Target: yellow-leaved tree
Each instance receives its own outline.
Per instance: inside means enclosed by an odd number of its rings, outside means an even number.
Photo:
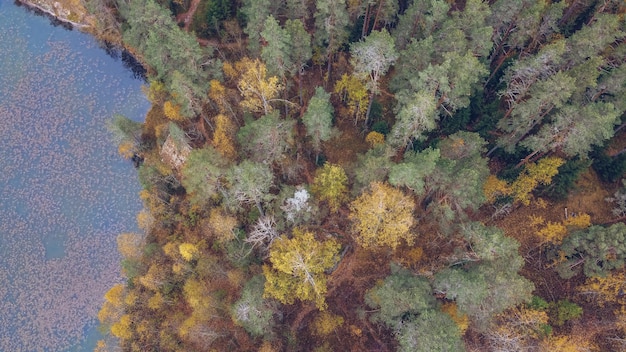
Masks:
[[[385,135],[376,131],[372,131],[367,134],[365,140],[372,148],[378,145],[383,145],[385,142]]]
[[[369,101],[369,94],[365,84],[363,81],[352,75],[345,74],[335,83],[334,92],[341,96],[341,100],[345,102],[348,108],[348,112],[355,117],[355,124],[357,124],[359,120],[364,119],[367,109]]]
[[[333,314],[327,311],[322,311],[314,320],[310,327],[312,334],[316,336],[323,337],[327,336],[336,331],[344,322],[344,318],[341,316]]]
[[[370,191],[364,193],[351,203],[350,207],[351,211],[350,216],[356,236],[357,243],[366,248],[388,246],[395,250],[402,239],[409,245],[413,245],[414,237],[410,230],[414,223],[413,213],[415,206],[413,198],[404,194],[401,190],[380,182],[373,182],[370,186]]]
[[[338,165],[329,163],[325,163],[323,167],[317,170],[311,189],[313,193],[319,200],[327,202],[332,212],[337,212],[343,202],[347,201],[347,183],[348,179],[346,174],[342,167]]]
[[[180,111],[181,110],[180,105],[178,105],[168,100],[163,105],[163,111],[166,117],[171,120],[176,121],[182,121],[185,119],[182,115]]]
[[[327,278],[324,272],[335,265],[338,260],[338,253],[341,245],[333,239],[322,241],[317,241],[312,233],[293,229],[294,236],[290,239],[284,236],[273,242],[269,252],[269,258],[271,265],[263,265],[263,271],[266,280],[265,284],[264,297],[272,297],[284,304],[293,304],[296,298],[303,301],[314,301],[319,310],[324,310],[326,306],[325,297],[327,290]]]
[[[265,64],[258,59],[252,60],[248,58],[244,58],[235,64],[234,67],[225,65],[224,70],[227,72],[234,70],[239,76],[237,87],[243,99],[240,103],[243,108],[253,112],[260,112],[266,115],[272,111],[271,102],[280,100],[278,97],[284,86],[280,84],[278,77],[275,76],[267,77],[267,70]]]
[[[489,175],[486,180],[483,186],[483,191],[486,198],[487,202],[491,204],[495,202],[499,198],[510,194],[511,191],[509,186],[506,181],[499,179],[494,175]]]
[[[195,245],[191,243],[183,243],[178,246],[178,247],[180,255],[187,261],[190,261],[197,258],[199,254],[199,250],[196,245]]]
[[[235,127],[231,120],[223,114],[219,114],[214,117],[215,123],[215,131],[213,136],[212,145],[221,155],[230,160],[234,160],[237,154],[234,142]]]
[[[515,200],[525,205],[529,205],[532,197],[531,192],[540,184],[547,185],[551,183],[553,177],[558,174],[558,168],[564,163],[563,159],[556,157],[547,157],[540,160],[536,163],[527,164],[516,180],[510,185],[511,194]]]

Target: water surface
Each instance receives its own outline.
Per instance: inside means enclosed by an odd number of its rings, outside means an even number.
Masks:
[[[140,89],[142,83],[119,60],[107,55],[92,38],[82,33],[52,26],[49,20],[34,14],[8,0],[0,0],[0,351],[85,351],[93,349],[93,339],[97,338],[95,316],[107,289],[121,279],[115,237],[119,232],[136,230],[135,215],[141,207],[137,194],[140,187],[131,163],[120,159],[106,129],[106,122],[115,112],[141,121],[149,106]]]

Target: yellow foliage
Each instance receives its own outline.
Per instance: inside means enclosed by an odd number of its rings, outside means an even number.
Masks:
[[[157,310],[163,305],[164,301],[162,294],[160,292],[156,292],[148,301],[148,306],[150,309]]]
[[[537,198],[535,202],[535,206],[540,209],[546,209],[548,205],[548,203],[542,198]]]
[[[280,350],[276,348],[275,348],[270,341],[264,340],[262,344],[259,348],[258,352],[277,352]]]
[[[136,291],[132,290],[126,294],[126,295],[124,299],[124,304],[128,307],[134,305],[138,298]]]
[[[483,191],[488,203],[494,203],[498,197],[509,195],[511,191],[506,181],[498,179],[495,175],[489,175],[486,180],[483,186]]]
[[[132,331],[131,326],[132,322],[131,318],[129,314],[125,314],[120,317],[120,320],[112,325],[110,330],[113,335],[121,339],[126,340],[130,340],[132,336]]]
[[[544,352],[581,352],[596,351],[596,347],[589,342],[584,336],[566,336],[562,335],[560,336],[551,336],[547,338],[541,343],[539,347],[539,351]]]
[[[162,248],[163,252],[169,257],[173,259],[179,258],[180,253],[175,242],[167,242]]]
[[[241,287],[244,280],[245,279],[243,271],[238,269],[232,269],[227,272],[227,277],[230,284],[234,287]]]
[[[118,152],[123,158],[128,159],[129,159],[133,157],[135,153],[135,143],[131,140],[123,140],[118,146]]]
[[[563,159],[555,157],[547,157],[540,160],[539,162],[527,164],[516,180],[510,185],[511,193],[515,200],[518,201],[524,205],[529,205],[532,197],[531,192],[540,184],[548,185],[552,179],[558,172],[558,168],[564,163]]]
[[[183,121],[184,119],[180,112],[181,107],[178,105],[168,100],[164,103],[163,107],[163,111],[166,117],[171,120],[176,121]]]
[[[311,187],[313,193],[319,200],[328,202],[331,211],[336,212],[338,211],[342,203],[347,200],[347,183],[348,179],[346,174],[342,167],[338,165],[329,163],[325,163],[323,167],[317,170],[314,181]]]
[[[222,69],[225,75],[228,79],[235,79],[239,76],[240,72],[237,71],[235,67],[229,62],[227,61],[223,63]]]
[[[165,139],[168,135],[169,127],[169,123],[161,123],[155,127],[155,136],[159,139]]]
[[[350,325],[349,328],[351,334],[357,337],[361,337],[362,335],[362,330],[358,327],[354,325]]]
[[[541,225],[542,225],[545,223],[545,219],[541,216],[536,216],[531,214],[531,215],[528,216],[529,224],[531,227],[535,227]]]
[[[414,241],[414,235],[409,231],[414,223],[413,213],[415,206],[413,198],[404,194],[401,190],[379,182],[373,182],[370,186],[371,191],[363,194],[350,204],[351,213],[349,217],[353,222],[354,231],[358,234],[356,238],[357,243],[366,248],[382,246],[388,246],[395,250],[402,238],[411,246]]]
[[[284,88],[279,82],[278,77],[274,76],[268,78],[266,66],[259,59],[250,60],[249,58],[245,58],[235,64],[235,71],[240,73],[237,87],[241,94],[243,99],[240,103],[243,108],[253,112],[261,112],[266,114],[272,111],[270,102],[278,97],[280,93]]]
[[[209,82],[210,86],[208,95],[211,100],[216,104],[220,113],[224,113],[227,111],[228,103],[226,97],[226,88],[217,80],[214,79]],[[230,64],[229,67],[233,67]]]
[[[181,255],[186,261],[190,261],[198,257],[199,253],[199,251],[196,245],[189,243],[181,243],[178,248]]]
[[[344,323],[344,318],[338,315],[333,314],[326,311],[322,311],[314,320],[311,326],[311,330],[312,334],[317,336],[322,337],[329,335],[332,333]]]
[[[234,126],[230,120],[223,114],[218,114],[215,118],[215,131],[213,136],[212,145],[221,155],[229,159],[235,159],[236,155],[237,155],[234,143],[234,133],[235,131]]]
[[[152,264],[149,268],[146,274],[139,278],[139,282],[145,287],[153,291],[158,291],[160,287],[164,281],[165,277],[165,273],[156,265],[158,264]]]
[[[125,288],[123,284],[116,284],[107,291],[104,296],[105,301],[98,313],[98,318],[100,322],[104,324],[113,322],[118,320],[123,312],[123,308],[125,292]]]
[[[136,219],[139,228],[143,230],[147,234],[151,228],[152,230],[152,227],[155,221],[155,219],[150,212],[145,209],[143,209],[137,214]]]
[[[94,352],[108,352],[110,349],[104,340],[98,340],[96,346],[94,350]]]
[[[385,136],[381,133],[374,131],[372,131],[367,134],[365,140],[372,148],[376,146],[376,145],[380,145],[384,144],[385,140]]]
[[[147,90],[144,90],[148,99],[151,103],[155,104],[159,104],[164,98],[165,92],[165,88],[164,84],[160,81],[156,80],[151,80],[149,84],[149,88]]]
[[[599,306],[603,307],[608,303],[617,303],[622,306],[626,306],[626,295],[622,294],[626,291],[626,275],[624,270],[610,272],[606,277],[593,277],[587,278],[585,284],[578,287],[577,290],[581,292],[583,296],[595,301]]]
[[[104,298],[109,302],[116,306],[121,306],[123,301],[125,288],[123,284],[116,284],[108,290],[105,294]]]
[[[369,101],[369,95],[365,83],[354,76],[346,74],[343,75],[335,84],[334,92],[340,94],[341,98],[347,105],[349,113],[355,117],[355,122],[357,122],[365,117],[364,115],[367,109]]]
[[[543,332],[543,327],[547,325],[549,319],[547,313],[542,310],[529,309],[524,307],[512,309],[512,314],[514,314],[514,318],[508,324],[515,326],[518,332],[527,336],[539,337]]]
[[[537,234],[543,243],[547,243],[560,244],[567,233],[566,227],[560,223],[548,222],[545,226],[537,231]]]
[[[139,234],[133,233],[122,233],[117,236],[117,245],[118,251],[123,257],[128,258],[137,258],[141,257],[143,249],[143,236]]]
[[[292,304],[297,299],[305,301],[314,300],[319,310],[324,310],[326,305],[324,296],[327,290],[327,278],[324,271],[334,266],[338,259],[340,244],[333,239],[322,242],[317,241],[312,233],[304,232],[294,229],[294,237],[289,239],[284,236],[274,242],[270,248],[269,257],[272,266],[263,265],[263,271],[266,279],[264,297],[271,297],[275,298],[284,304]]]
[[[236,217],[227,214],[223,209],[219,208],[212,208],[209,215],[209,222],[215,236],[218,242],[226,242],[231,240],[235,238],[234,231],[238,224]]]
[[[563,222],[564,225],[570,227],[586,228],[590,226],[591,226],[591,222],[590,215],[589,215],[585,213],[581,213],[574,216],[570,216],[565,220]]]
[[[469,326],[469,319],[467,315],[459,312],[457,306],[455,302],[447,302],[442,305],[441,309],[444,313],[448,314],[457,325],[463,335]]]
[[[184,283],[183,290],[185,298],[190,307],[194,309],[194,314],[201,314],[208,315],[211,310],[213,305],[213,301],[208,291],[206,284],[196,279],[190,278]]]
[[[177,263],[172,264],[172,272],[175,274],[179,275],[183,274],[184,270],[186,267],[183,263],[179,262],[175,262]]]

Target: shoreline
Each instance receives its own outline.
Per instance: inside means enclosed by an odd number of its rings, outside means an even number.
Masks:
[[[58,14],[54,10],[54,4],[60,4],[57,2],[53,2],[52,8],[48,7],[43,4],[39,4],[28,0],[14,0],[15,4],[19,6],[23,6],[43,16],[47,17],[55,24],[61,25],[65,27],[70,30],[76,28],[80,30],[87,31],[91,26],[87,24],[73,21],[66,17]]]

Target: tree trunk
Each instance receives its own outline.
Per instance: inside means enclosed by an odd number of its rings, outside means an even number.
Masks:
[[[366,112],[364,127],[367,128],[369,120],[369,116],[371,111],[371,106],[372,108],[374,94],[372,93],[370,93],[370,95],[368,105]]]

